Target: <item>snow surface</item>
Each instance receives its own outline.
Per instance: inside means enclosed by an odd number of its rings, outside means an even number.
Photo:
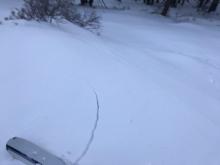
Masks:
[[[42,23],[20,21],[4,22],[0,27],[0,157],[0,165],[17,165],[23,164],[12,159],[5,149],[5,145],[8,139],[14,136],[23,137],[43,147],[64,159],[74,162],[84,149],[92,130],[96,115],[96,99],[93,91],[97,91],[100,107],[100,117],[94,140],[89,151],[79,164],[86,165],[220,165],[220,41],[220,31],[219,26],[209,23],[175,23],[169,19],[154,15],[150,15],[143,11],[135,11],[99,10],[102,16],[103,28],[100,36],[70,24],[56,25],[50,25]],[[15,1],[0,0],[0,19],[7,15],[10,9],[16,6]]]

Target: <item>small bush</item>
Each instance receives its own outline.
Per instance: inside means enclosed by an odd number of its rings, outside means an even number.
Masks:
[[[61,21],[66,20],[70,22],[86,28],[98,29],[100,26],[100,17],[96,15],[95,11],[90,12],[90,11],[79,12],[76,7],[73,0],[24,0],[24,6],[20,9],[16,9],[12,11],[10,16],[4,19],[6,19],[10,20],[15,19],[23,19],[28,21],[33,20],[41,22],[48,22],[50,23],[54,21]]]

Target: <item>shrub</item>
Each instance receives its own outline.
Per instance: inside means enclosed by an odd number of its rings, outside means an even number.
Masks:
[[[22,8],[20,9],[16,9],[12,11],[10,16],[5,19],[23,19],[28,21],[33,20],[41,22],[48,22],[50,23],[54,21],[61,21],[66,20],[70,22],[78,25],[82,27],[96,29],[100,27],[100,17],[98,16],[97,15],[95,11],[84,11],[84,12],[77,10],[77,8],[73,0],[24,0],[24,4]]]

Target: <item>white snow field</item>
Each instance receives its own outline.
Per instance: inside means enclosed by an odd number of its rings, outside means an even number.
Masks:
[[[97,105],[94,91],[97,92],[100,109],[99,120],[93,141],[87,153],[79,163],[81,165],[220,165],[220,26],[204,20],[200,23],[176,23],[167,18],[149,14],[144,11],[131,11],[101,10],[103,28],[100,36],[70,24],[51,25],[42,23],[19,21],[4,22],[0,27],[0,165],[22,165],[19,161],[12,159],[5,149],[5,144],[9,138],[16,136],[25,138],[46,149],[62,158],[73,162],[80,156],[89,140],[96,118]],[[2,20],[16,4],[14,0],[0,0],[0,20]]]

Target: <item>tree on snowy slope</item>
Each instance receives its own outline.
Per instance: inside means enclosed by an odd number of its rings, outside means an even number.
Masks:
[[[211,0],[213,1],[209,0],[199,0],[198,2],[197,9],[204,11],[211,12],[215,12],[216,11],[218,6],[220,2],[220,0]]]
[[[88,3],[91,8],[93,5],[94,0],[80,0],[80,4],[83,6],[87,5]]]
[[[190,7],[195,8],[195,3],[196,5],[197,3],[196,8],[198,11],[208,12],[212,12],[216,11],[220,2],[220,0],[143,0],[143,2],[144,4],[153,6],[154,5],[162,8],[160,15],[167,16],[168,13],[170,8],[180,8],[184,7],[185,4],[187,4],[187,7],[192,6]]]
[[[171,3],[172,0],[166,0],[164,4],[163,11],[162,9],[161,15],[166,16],[169,10]]]
[[[208,10],[208,12],[212,12],[216,11],[217,8],[220,1],[218,0],[213,0]]]

